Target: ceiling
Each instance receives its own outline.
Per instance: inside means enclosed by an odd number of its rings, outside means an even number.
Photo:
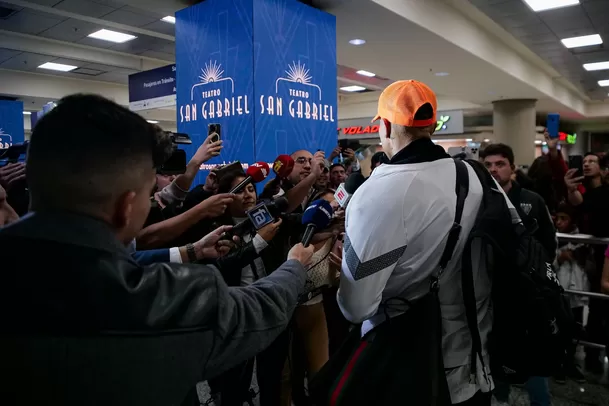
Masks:
[[[583,68],[582,64],[604,61],[609,61],[609,22],[609,0],[581,0],[579,5],[538,12],[534,12],[521,0],[468,0],[543,59],[593,100],[607,100],[607,88],[603,88],[598,85],[599,80],[609,79],[607,71],[588,72]],[[594,34],[600,34],[605,44],[578,48],[567,49],[559,40],[563,39]]]
[[[48,75],[50,82],[55,77],[75,78],[98,83],[126,84],[129,74],[169,64],[175,61],[175,25],[159,20],[186,6],[186,0],[0,0],[0,16],[8,12],[2,8],[15,10],[9,16],[0,19],[0,70],[27,72]],[[566,116],[581,117],[533,87],[449,41],[377,4],[379,0],[313,0],[312,4],[337,16],[338,86],[361,85],[372,91],[380,91],[391,81],[401,79],[417,79],[427,83],[436,90],[440,98],[461,101],[482,111],[490,111],[494,100],[517,98],[539,99],[538,108],[541,112],[557,111]],[[86,37],[102,28],[133,34],[138,38],[123,44],[115,44]],[[46,61],[78,66],[77,70],[65,73],[44,71],[37,67]],[[470,0],[484,11],[485,5],[520,2],[522,0]],[[339,92],[341,105],[356,101],[367,95]],[[351,46],[348,41],[354,38],[364,38],[367,42],[362,46]],[[374,72],[378,77],[367,78],[356,73],[358,69]],[[584,90],[599,79],[588,77]],[[590,7],[595,1],[609,4],[609,0],[588,0]],[[582,77],[586,73],[578,61]],[[449,76],[436,76],[440,72],[447,72]],[[0,80],[0,94],[4,94]],[[570,79],[576,85],[578,80]],[[584,56],[571,56],[576,59]],[[9,95],[20,96],[14,92]],[[40,102],[47,100],[42,96]]]

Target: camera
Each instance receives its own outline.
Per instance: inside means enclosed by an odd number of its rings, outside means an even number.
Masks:
[[[192,141],[189,135],[184,133],[177,133],[166,131],[165,133],[169,136],[172,142],[173,150],[172,155],[164,162],[162,166],[157,169],[157,174],[168,175],[174,175],[183,174],[186,170],[187,161],[186,156],[186,152],[178,147],[180,145],[185,145],[192,144]]]

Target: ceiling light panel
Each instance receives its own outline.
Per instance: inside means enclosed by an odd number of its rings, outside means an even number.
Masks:
[[[68,72],[73,70],[77,68],[77,66],[63,64],[48,62],[37,67],[41,69],[42,69],[58,71],[64,72]]]
[[[175,24],[175,20],[176,21],[174,16],[167,16],[165,17],[164,17],[160,20],[170,23]]]
[[[88,37],[102,40],[117,43],[125,43],[138,37],[132,35],[118,32],[104,29],[98,31],[88,35]]]
[[[348,42],[352,45],[362,45],[366,43],[366,41],[362,39],[353,39]]]
[[[583,67],[588,71],[592,71],[605,70],[609,69],[609,61],[603,61],[605,62],[600,62],[584,64]]]
[[[536,12],[560,8],[569,6],[573,6],[579,4],[581,0],[524,0],[525,3],[528,4],[531,9]]]
[[[602,80],[597,83],[602,87],[609,87],[609,80]]]
[[[586,46],[599,45],[603,43],[601,36],[597,34],[592,35],[582,36],[563,39],[561,41],[565,47],[570,48],[584,47]]]
[[[352,86],[348,86],[342,87],[339,89],[346,92],[358,92],[366,90],[366,88],[361,86],[353,85]]]
[[[365,70],[358,70],[356,73],[363,76],[370,77],[374,77],[377,75],[373,73]]]

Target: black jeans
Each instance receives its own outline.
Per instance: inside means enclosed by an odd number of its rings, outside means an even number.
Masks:
[[[477,392],[475,396],[466,401],[456,404],[452,404],[455,406],[491,406],[492,392],[485,393],[481,392]]]

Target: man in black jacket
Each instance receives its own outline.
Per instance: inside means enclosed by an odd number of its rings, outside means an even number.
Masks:
[[[181,403],[195,383],[213,376],[251,357],[269,345],[287,326],[306,279],[305,266],[310,260],[313,250],[297,245],[291,251],[286,262],[271,275],[245,288],[228,288],[215,268],[205,265],[160,263],[149,266],[138,266],[125,247],[139,232],[150,210],[150,194],[155,184],[155,168],[166,158],[170,144],[165,136],[139,116],[112,102],[97,96],[76,95],[65,98],[38,123],[33,133],[27,159],[27,176],[31,199],[31,214],[0,230],[0,240],[3,281],[0,290],[0,357],[5,371],[0,388],[3,403],[14,405],[175,405]],[[221,230],[209,235],[199,254],[190,245],[188,255],[216,258]]]

